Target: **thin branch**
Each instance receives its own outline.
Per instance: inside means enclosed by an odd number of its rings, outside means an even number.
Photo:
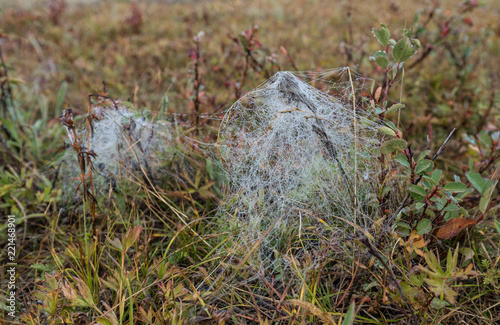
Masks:
[[[406,297],[393,271],[388,266],[377,251],[370,242],[370,240],[366,237],[360,239],[367,247],[371,255],[375,257],[382,263],[389,274],[393,283],[397,288],[402,298],[409,307],[411,314],[411,318],[413,324],[418,324],[418,321],[415,315],[411,304]],[[406,311],[399,306],[400,305],[395,304],[405,315],[408,319],[410,317],[406,312]]]

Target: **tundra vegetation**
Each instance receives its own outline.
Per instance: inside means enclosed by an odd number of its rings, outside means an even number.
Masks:
[[[332,323],[337,324],[495,324],[500,322],[500,193],[500,126],[499,122],[500,6],[496,1],[345,1],[334,4],[322,1],[291,0],[265,1],[149,2],[48,0],[29,4],[6,1],[0,10],[0,242],[4,248],[9,239],[7,215],[14,215],[16,240],[16,319],[8,314],[7,250],[2,250],[1,319],[21,324],[272,324]]]

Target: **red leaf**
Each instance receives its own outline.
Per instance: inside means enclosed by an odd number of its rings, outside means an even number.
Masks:
[[[473,225],[477,222],[475,220],[467,219],[468,218],[458,217],[460,218],[455,218],[450,220],[444,225],[440,228],[436,235],[437,235],[438,238],[445,239],[449,239],[454,237],[460,233],[465,227],[472,225]]]
[[[378,102],[382,91],[382,87],[378,87],[375,92],[375,93],[374,97],[376,102]]]
[[[286,56],[288,55],[288,52],[286,48],[282,45],[280,47],[281,52]]]
[[[189,51],[188,55],[190,59],[195,60],[197,59],[197,55],[196,51]]]
[[[444,38],[449,34],[450,30],[451,29],[447,26],[445,26],[442,31],[440,35],[440,38]]]

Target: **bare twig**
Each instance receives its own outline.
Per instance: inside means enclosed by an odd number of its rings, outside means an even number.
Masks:
[[[280,48],[281,52],[285,55],[292,66],[296,72],[298,69],[293,59],[289,53],[287,49],[284,45],[281,45]]]
[[[194,80],[193,84],[194,96],[194,102],[193,100],[194,105],[195,125],[197,126],[199,122],[199,108],[200,104],[199,95],[201,84],[199,71],[200,53],[200,45],[198,40],[194,43],[196,44],[194,66]]]

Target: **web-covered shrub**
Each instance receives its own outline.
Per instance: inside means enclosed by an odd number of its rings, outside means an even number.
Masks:
[[[76,135],[82,151],[86,151],[90,148],[92,159],[92,181],[95,191],[96,198],[108,196],[110,191],[117,192],[126,189],[135,184],[139,186],[153,186],[164,183],[172,164],[175,151],[173,144],[173,128],[171,123],[153,118],[146,113],[137,112],[129,102],[114,101],[105,98],[98,100],[91,104],[91,113],[88,118],[90,128],[86,127],[85,121],[75,123],[83,127],[77,127]],[[70,199],[76,199],[80,197],[80,191],[74,191],[79,186],[81,174],[77,153],[73,150],[66,150],[58,162],[59,166],[59,176],[65,189],[65,195]],[[73,133],[68,130],[68,136],[73,148],[75,141]],[[87,173],[85,179],[90,187],[90,178]]]
[[[243,97],[228,110],[221,124],[219,135],[218,148],[225,173],[226,187],[224,200],[221,206],[221,217],[239,231],[242,251],[248,251],[257,240],[262,240],[261,253],[256,262],[262,266],[277,256],[297,258],[321,247],[332,247],[345,237],[347,229],[370,227],[378,209],[373,203],[374,194],[379,187],[380,171],[377,152],[381,139],[375,123],[353,110],[352,84],[339,81],[324,91],[315,88],[290,72],[279,72],[263,85]]]

